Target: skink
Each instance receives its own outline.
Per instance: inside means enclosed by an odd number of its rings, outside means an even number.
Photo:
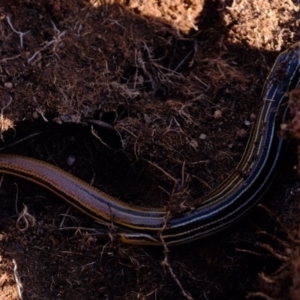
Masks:
[[[224,229],[231,225],[244,216],[259,200],[271,184],[278,162],[283,142],[277,133],[281,107],[288,95],[289,91],[299,86],[300,76],[299,72],[300,58],[300,43],[296,43],[278,56],[271,71],[266,80],[261,97],[261,106],[244,153],[238,165],[221,185],[203,197],[202,201],[198,208],[192,212],[186,213],[180,216],[169,218],[167,210],[155,208],[151,209],[127,204],[99,190],[70,174],[50,164],[34,159],[11,154],[0,154],[0,172],[20,177],[42,186],[56,194],[84,213],[99,221],[108,225],[114,224],[116,231],[115,235],[123,242],[127,243],[145,245],[175,245],[188,242],[214,233]],[[287,105],[282,115],[285,119]]]

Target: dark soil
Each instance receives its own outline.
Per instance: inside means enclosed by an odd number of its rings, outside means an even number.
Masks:
[[[299,2],[290,0],[216,1],[208,0],[141,1],[59,0],[0,0],[0,93],[2,152],[21,154],[49,162],[64,169],[123,201],[146,206],[169,206],[178,213],[197,206],[202,196],[222,182],[239,162],[260,105],[260,94],[267,75],[278,54],[299,39]],[[100,225],[41,187],[10,176],[2,177],[0,221],[0,299],[173,299],[244,299],[248,296],[257,299],[299,299],[298,235],[299,213],[296,164],[296,149],[291,145],[275,182],[262,204],[269,209],[256,207],[250,215],[235,226],[219,234],[171,249],[166,255],[163,248],[141,247],[103,241],[98,234]],[[34,219],[27,218],[28,224],[17,217],[25,207]]]

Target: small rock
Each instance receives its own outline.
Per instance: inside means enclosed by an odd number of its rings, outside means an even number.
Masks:
[[[13,86],[14,85],[10,82],[5,82],[4,85],[5,87],[11,89]]]
[[[198,148],[198,142],[194,139],[193,138],[190,142],[190,145],[194,148]]]
[[[222,116],[222,111],[220,110],[215,110],[214,114],[214,118],[217,119],[221,118]]]
[[[34,119],[38,119],[39,117],[38,113],[36,112],[38,111],[34,111],[32,116],[33,116]]]
[[[285,123],[281,123],[283,124],[280,124],[280,129],[283,131],[287,129],[288,127],[289,126]]]
[[[250,124],[251,124],[249,120],[246,119],[244,122],[244,123],[246,126],[250,126]]]
[[[76,159],[74,158],[76,157],[69,155],[71,156],[68,156],[67,160],[67,164],[70,166],[72,166],[74,163]]]
[[[248,134],[248,132],[247,131],[243,129],[239,129],[237,132],[237,137],[243,139],[247,138]]]

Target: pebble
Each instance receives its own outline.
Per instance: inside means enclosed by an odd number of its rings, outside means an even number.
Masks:
[[[193,138],[190,142],[190,144],[193,148],[197,148],[198,146],[198,142],[194,139]]]
[[[76,160],[74,156],[69,156],[67,159],[67,163],[70,167],[71,166],[74,164],[75,160]]]
[[[220,110],[215,110],[214,114],[214,118],[217,119],[221,118],[222,116],[222,111]]]
[[[203,140],[205,140],[207,137],[207,135],[203,133],[202,133],[199,138]]]
[[[247,138],[248,134],[248,133],[245,129],[241,128],[243,129],[239,129],[237,132],[237,137],[242,139]]]
[[[244,123],[246,126],[250,126],[250,124],[251,124],[249,120],[245,120]]]
[[[5,82],[4,85],[5,87],[11,89],[13,86],[14,85],[10,82]]]

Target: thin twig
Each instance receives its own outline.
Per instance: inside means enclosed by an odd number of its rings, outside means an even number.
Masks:
[[[163,236],[163,232],[166,227],[167,227],[168,213],[165,218],[165,221],[163,226],[161,230],[160,229],[159,237],[161,241],[164,248],[164,260],[162,263],[162,265],[167,267],[171,275],[178,286],[181,290],[182,293],[185,298],[189,300],[193,300],[193,298],[183,287],[180,281],[177,277],[170,263],[168,258],[168,254],[169,250],[164,240]]]
[[[285,262],[289,261],[289,257],[283,254],[282,254],[275,250],[269,245],[265,243],[258,243],[260,242],[256,243],[256,245],[262,248],[263,248],[268,251],[275,257],[280,260]]]
[[[96,137],[103,145],[114,151],[116,150],[112,148],[101,139],[97,134],[92,125],[91,127],[91,131],[92,135]]]
[[[22,294],[23,290],[23,286],[19,278],[19,276],[17,270],[17,265],[15,259],[12,260],[14,266],[13,270],[14,274],[15,282],[16,280],[17,290],[18,294],[20,299],[22,300],[23,299]]]
[[[246,300],[247,299],[254,297],[258,297],[262,298],[266,300],[274,300],[274,298],[270,297],[264,293],[260,292],[256,292],[254,293],[250,293],[246,296]]]
[[[142,159],[144,160],[154,167],[158,169],[159,170],[171,180],[175,183],[176,186],[178,184],[178,180],[168,173],[163,169],[159,166],[157,164],[153,163],[150,161],[146,159]]]
[[[5,63],[7,61],[13,60],[23,55],[21,54],[15,56],[14,57],[4,58],[0,60],[0,63]]]
[[[28,208],[25,204],[24,207],[21,213],[20,214],[16,224],[18,229],[21,231],[26,231],[30,226],[33,227],[35,226],[36,222],[36,221],[35,217],[28,212]],[[25,223],[25,227],[21,228],[19,225],[19,223],[21,219],[23,219]]]
[[[69,206],[67,209],[67,210],[63,216],[62,220],[59,226],[59,229],[62,229],[66,218],[66,215],[67,217],[70,211],[71,207]]]
[[[41,134],[42,133],[44,132],[36,132],[38,133],[34,133],[30,135],[15,142],[1,148],[0,147],[0,151],[2,151],[6,149],[10,148],[16,145],[29,139]]]
[[[12,98],[10,95],[10,99],[8,103],[8,104],[5,105],[1,110],[1,117],[3,117],[4,110],[12,103]]]
[[[55,43],[57,43],[61,42],[61,38],[66,34],[66,31],[60,32],[52,21],[51,21],[53,26],[56,33],[60,33],[56,36],[58,37],[54,36],[53,40],[52,40],[49,42],[44,46],[33,54],[29,59],[28,57],[27,63],[31,64],[30,63],[35,59],[35,57],[51,45]]]
[[[111,125],[110,124],[100,120],[88,119],[85,120],[89,123],[91,123],[97,125],[100,127],[114,131],[116,131],[116,129]]]
[[[23,32],[18,31],[14,28],[12,24],[9,16],[6,17],[8,23],[10,27],[14,32],[20,36],[20,45],[22,49],[23,47],[23,38],[26,34],[30,32],[30,30],[27,31],[23,33]]]

